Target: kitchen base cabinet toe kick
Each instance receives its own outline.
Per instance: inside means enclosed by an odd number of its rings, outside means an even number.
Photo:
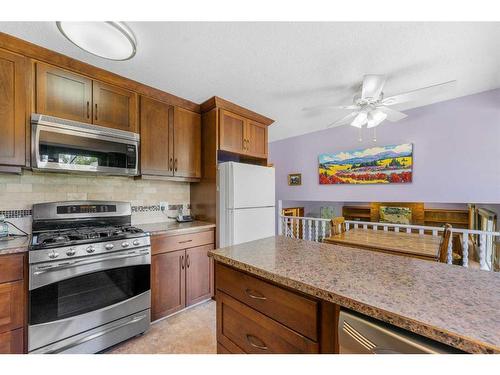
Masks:
[[[338,353],[337,330],[339,307],[334,304],[309,297],[273,284],[232,268],[216,262],[215,273],[217,312],[217,354],[239,354],[243,353],[256,354],[299,354]]]

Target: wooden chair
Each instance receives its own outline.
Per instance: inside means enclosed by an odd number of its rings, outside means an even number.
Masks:
[[[331,220],[331,235],[337,235],[342,233],[346,231],[346,227],[345,218],[343,217],[336,217]]]
[[[439,248],[439,262],[446,263],[447,263],[448,247],[451,240],[451,236],[452,232],[451,233],[452,226],[449,224],[445,224],[445,228],[442,235],[441,242]]]

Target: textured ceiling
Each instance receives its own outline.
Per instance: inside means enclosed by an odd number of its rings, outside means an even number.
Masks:
[[[270,141],[323,129],[329,123],[347,113],[342,110],[331,110],[320,112],[302,112],[303,107],[321,104],[348,104],[361,81],[363,74],[372,73],[389,75],[384,92],[386,96],[453,79],[459,80],[455,89],[436,97],[398,109],[407,109],[500,87],[500,49],[498,45],[500,23],[184,23],[162,22],[127,22],[138,39],[138,53],[132,60],[124,62],[107,61],[83,52],[65,39],[58,31],[54,22],[0,22],[0,30],[89,63],[199,103],[214,95],[219,96],[275,119],[276,123],[270,129]]]

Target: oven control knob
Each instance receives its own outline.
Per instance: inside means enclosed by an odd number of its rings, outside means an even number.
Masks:
[[[106,250],[110,250],[114,248],[114,244],[113,244],[109,243],[111,244],[106,244],[105,247]]]
[[[75,248],[70,248],[66,253],[67,256],[73,256],[77,253],[76,252]]]
[[[121,246],[125,248],[129,247],[131,245],[127,242],[122,242]]]
[[[95,248],[92,246],[88,246],[86,249],[87,253],[91,253],[95,252]]]
[[[138,240],[134,240],[133,243],[134,246],[136,246],[140,245],[140,241]]]
[[[48,254],[48,256],[50,259],[54,259],[58,257],[59,255],[59,253],[58,253],[53,250],[52,252]]]

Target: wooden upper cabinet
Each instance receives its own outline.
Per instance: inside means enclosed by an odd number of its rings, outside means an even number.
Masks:
[[[0,164],[21,166],[25,164],[25,142],[27,89],[26,88],[26,61],[24,57],[4,50],[0,50]]]
[[[222,150],[241,154],[245,152],[245,144],[244,146],[246,120],[245,118],[224,110],[220,110],[219,127],[219,149]]]
[[[173,129],[174,149],[174,175],[180,177],[201,178],[201,115],[175,106],[174,113]]]
[[[93,81],[93,124],[134,132],[137,132],[137,97],[136,93],[97,81]]]
[[[141,174],[171,176],[173,175],[173,162],[172,131],[171,127],[173,107],[161,102],[144,97],[140,97],[140,125],[141,147]]]
[[[268,153],[267,126],[250,120],[246,122],[245,135],[245,147],[246,153],[252,156],[262,158],[267,158]]]
[[[76,121],[92,123],[92,80],[88,78],[42,63],[36,63],[36,112],[39,113]]]

